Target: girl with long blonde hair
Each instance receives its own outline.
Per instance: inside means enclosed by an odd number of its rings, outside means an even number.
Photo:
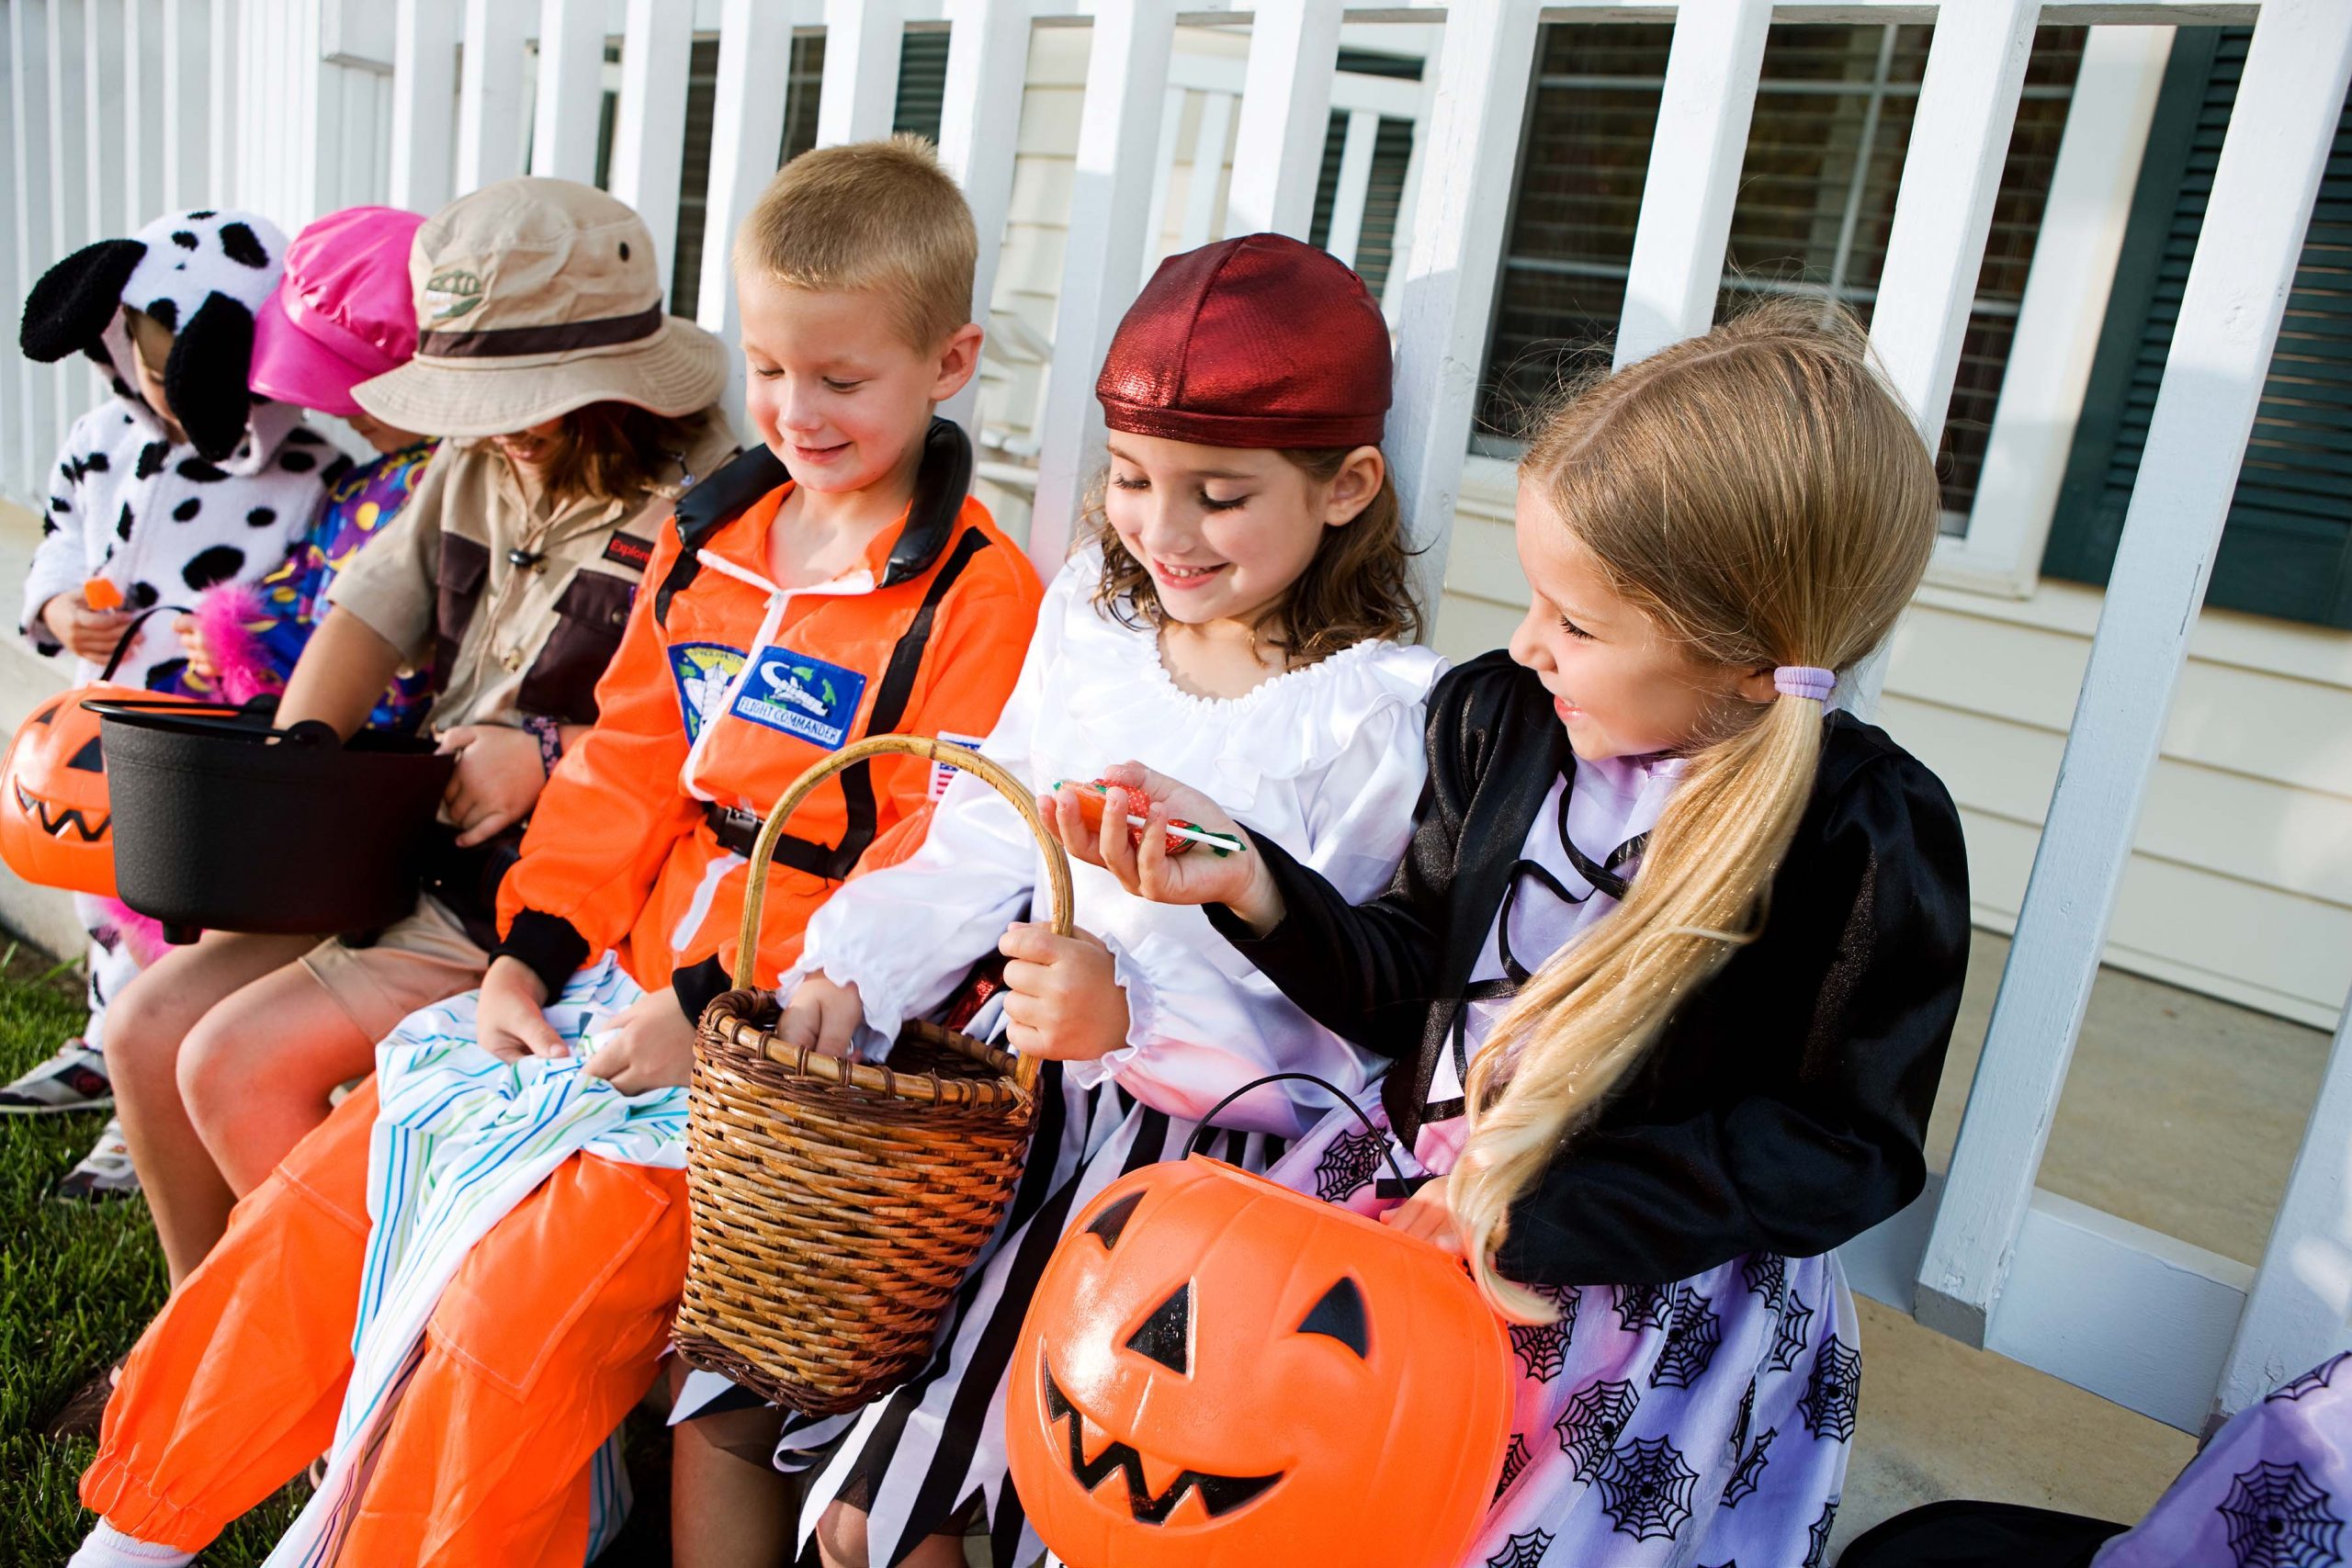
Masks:
[[[1149,826],[1137,851],[1074,835],[1068,845],[1150,898],[1207,905],[1210,921],[1312,1017],[1391,1061],[1375,1136],[1341,1111],[1299,1143],[1270,1174],[1459,1253],[1506,1318],[1522,1375],[1508,1461],[1471,1563],[1607,1565],[1824,1562],[1854,1426],[1860,1363],[1855,1311],[1832,1249],[1903,1208],[1923,1187],[1922,1139],[1962,987],[1970,910],[1957,812],[1937,778],[1880,730],[1830,705],[1837,684],[1888,635],[1920,579],[1937,532],[1939,494],[1928,453],[1847,318],[1786,301],[1756,310],[1591,385],[1547,419],[1521,464],[1515,531],[1532,603],[1508,647],[1453,671],[1430,698],[1427,785],[1406,861],[1386,894],[1356,907],[1269,842],[1231,859],[1168,858]],[[1149,798],[1149,816],[1237,829],[1207,795],[1139,770],[1115,773]]]

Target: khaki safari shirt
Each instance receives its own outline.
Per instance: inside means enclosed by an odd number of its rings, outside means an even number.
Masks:
[[[616,649],[658,534],[684,491],[724,464],[736,448],[721,417],[710,409],[687,420],[687,451],[673,456],[658,482],[637,499],[550,502],[544,493],[528,495],[507,460],[490,441],[445,441],[407,506],[334,581],[328,598],[399,648],[412,665],[431,670],[435,699],[425,723],[434,730],[481,723],[514,725],[525,715],[584,725],[595,719],[594,686]]]

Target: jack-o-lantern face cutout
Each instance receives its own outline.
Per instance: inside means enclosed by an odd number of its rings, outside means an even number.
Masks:
[[[129,687],[99,685],[72,689],[42,703],[20,726],[0,767],[0,859],[27,882],[112,897],[116,891],[110,810],[99,732],[100,717],[82,705],[90,699],[150,699],[153,694]]]
[[[1453,1568],[1490,1503],[1509,1436],[1514,1368],[1501,1326],[1457,1262],[1428,1245],[1219,1162],[1196,1157],[1133,1173],[1102,1191],[1059,1243],[1033,1296],[1012,1366],[1007,1414],[1008,1457],[1024,1511],[1048,1546],[1075,1568],[1260,1568],[1265,1563],[1378,1562],[1385,1568]]]

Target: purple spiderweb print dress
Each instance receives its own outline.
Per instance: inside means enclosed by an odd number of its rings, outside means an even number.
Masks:
[[[1856,1418],[1860,1367],[1856,1314],[1835,1255],[1801,1259],[1758,1252],[1672,1284],[1629,1286],[1600,1282],[1547,1292],[1560,1310],[1555,1323],[1510,1330],[1520,1374],[1513,1430],[1493,1507],[1464,1568],[1818,1568],[1825,1563]],[[1616,905],[1638,866],[1642,845],[1682,772],[1675,760],[1577,761],[1537,813],[1476,969],[1450,1054],[1437,1065],[1423,1125],[1410,1150],[1396,1143],[1375,1104],[1376,1137],[1343,1110],[1299,1141],[1268,1175],[1370,1216],[1403,1198],[1383,1158],[1392,1152],[1408,1178],[1448,1172],[1462,1150],[1463,1080],[1469,1060],[1528,973]]]

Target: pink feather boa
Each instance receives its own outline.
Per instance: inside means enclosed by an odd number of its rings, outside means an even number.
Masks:
[[[241,581],[219,583],[204,592],[193,615],[195,626],[217,671],[213,693],[222,701],[239,705],[256,696],[282,692],[284,683],[260,641],[256,627],[268,626],[271,618],[255,584]]]
[[[108,897],[98,899],[105,919],[142,970],[152,965],[172,949],[164,940],[161,922],[132,909],[118,898]]]

